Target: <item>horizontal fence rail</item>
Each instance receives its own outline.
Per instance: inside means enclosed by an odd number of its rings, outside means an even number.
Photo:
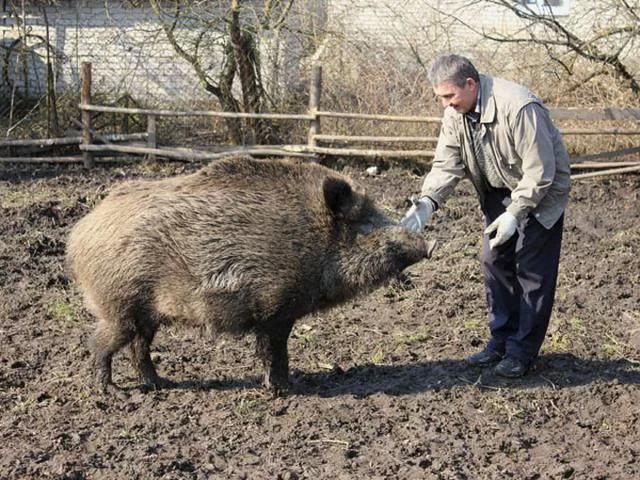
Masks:
[[[82,136],[72,136],[67,137],[44,139],[27,139],[5,140],[0,140],[0,147],[31,146],[37,147],[75,145],[82,143]],[[112,142],[120,142],[138,140],[146,140],[148,135],[145,131],[144,133],[122,134],[106,134],[101,136],[102,139]]]
[[[409,122],[428,123],[441,123],[441,117],[401,116],[372,114],[356,113],[337,112],[323,111],[319,111],[315,114],[320,117],[330,117],[350,119],[355,119],[379,121]]]
[[[287,114],[265,113],[251,113],[231,112],[209,111],[186,111],[164,110],[136,108],[120,107],[105,106],[86,104],[80,104],[79,109],[83,111],[109,113],[136,114],[158,116],[185,117],[185,116],[194,117],[212,117],[227,118],[250,119],[261,119],[300,120],[312,120],[316,117],[310,114]]]
[[[549,109],[553,120],[576,120],[589,121],[612,120],[640,120],[640,109],[630,108],[617,108],[611,107],[601,108],[555,107]]]
[[[364,135],[360,136],[346,135],[334,135],[318,134],[313,136],[313,138],[319,141],[326,141],[347,142],[345,143],[354,142],[381,143],[394,143],[398,142],[417,143],[437,143],[437,137],[420,137],[400,136],[396,137],[384,136],[368,136]]]
[[[563,136],[570,135],[640,135],[640,129],[636,130],[632,130],[616,128],[595,128],[591,129],[575,128],[561,128],[560,131]]]

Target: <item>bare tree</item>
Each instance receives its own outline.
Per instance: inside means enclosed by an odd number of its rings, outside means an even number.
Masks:
[[[16,37],[5,44],[0,45],[2,52],[2,82],[7,90],[11,92],[9,96],[7,135],[20,124],[33,112],[38,109],[42,97],[29,112],[21,118],[15,118],[18,104],[24,99],[27,104],[32,99],[44,96],[38,91],[32,91],[30,83],[30,76],[39,74],[38,63],[44,63],[46,80],[46,130],[45,135],[58,134],[60,130],[55,87],[55,71],[54,64],[64,56],[56,51],[55,47],[50,40],[49,25],[46,8],[58,2],[51,0],[44,0],[29,2],[22,0],[10,0],[3,2],[2,8],[16,24]],[[26,20],[28,8],[38,8],[43,16],[45,28],[45,36],[34,33]]]
[[[640,0],[603,0],[598,2],[555,0],[483,0],[461,1],[413,0],[409,2],[399,2],[391,0],[373,0],[365,8],[361,0],[341,0],[342,10],[348,13],[350,6],[375,10],[379,16],[388,19],[384,24],[383,35],[374,35],[373,45],[393,41],[399,52],[408,52],[415,63],[424,67],[433,56],[443,51],[459,51],[472,53],[482,64],[494,63],[497,68],[533,67],[535,60],[556,78],[565,78],[569,81],[562,86],[564,92],[578,91],[586,84],[604,76],[614,77],[635,98],[640,97],[640,72],[637,52],[640,39]],[[345,19],[345,25],[356,32],[357,26]],[[512,48],[513,56],[500,55]]]
[[[151,5],[162,26],[168,40],[178,54],[192,66],[204,88],[216,97],[225,111],[253,113],[258,113],[269,109],[269,98],[263,86],[259,43],[261,36],[281,28],[286,22],[294,0],[265,0],[259,8],[256,2],[238,0],[200,1],[178,0],[171,3],[170,8],[158,0],[150,0]],[[238,143],[245,141],[251,143],[267,141],[271,130],[265,122],[249,121],[249,138],[244,138],[240,121],[231,119],[227,123],[231,142]],[[211,61],[216,57],[221,59],[218,64]],[[234,88],[237,79],[238,88]]]
[[[576,11],[565,17],[560,17],[554,14],[553,5],[558,2],[547,1],[541,8],[522,2],[503,0],[479,0],[476,4],[494,5],[506,9],[522,20],[523,28],[511,33],[480,32],[484,38],[497,42],[510,43],[535,44],[543,46],[551,59],[569,74],[573,73],[576,60],[583,59],[598,67],[588,77],[581,79],[582,83],[602,74],[611,73],[629,87],[635,96],[640,96],[640,81],[638,70],[634,71],[631,63],[633,56],[629,53],[634,51],[640,40],[640,0],[607,0],[596,2],[590,2],[590,6]]]

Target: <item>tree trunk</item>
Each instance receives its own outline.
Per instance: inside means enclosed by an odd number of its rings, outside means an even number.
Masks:
[[[229,32],[240,80],[242,93],[242,108],[245,113],[259,113],[261,110],[262,89],[259,83],[258,73],[259,69],[258,58],[256,47],[253,36],[248,32],[242,32],[239,15],[239,0],[233,0],[231,12],[232,16],[230,24]],[[247,122],[250,132],[249,143],[262,143],[264,135],[264,127],[259,119],[249,119]]]
[[[234,50],[229,43],[225,48],[225,61],[219,79],[219,87],[216,91],[212,91],[218,98],[224,111],[235,112],[240,112],[239,105],[232,92],[233,82],[235,77],[236,65]],[[229,143],[238,145],[243,144],[242,124],[240,119],[232,118],[225,119],[228,131],[228,139]]]

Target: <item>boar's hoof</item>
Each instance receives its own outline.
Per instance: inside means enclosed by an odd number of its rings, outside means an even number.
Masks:
[[[151,380],[147,381],[140,386],[141,391],[148,392],[156,390],[166,389],[170,389],[177,388],[178,384],[166,378],[160,377],[159,376]]]
[[[102,393],[106,396],[112,397],[122,401],[129,400],[130,396],[126,391],[112,383],[108,384],[102,385]]]
[[[431,258],[437,244],[437,240],[431,240],[426,242],[426,258],[429,259]]]
[[[285,397],[290,392],[290,388],[289,384],[285,384],[287,385],[272,385],[269,389],[268,391],[274,396],[272,397]]]
[[[272,393],[275,397],[281,397],[286,395],[290,389],[290,385],[287,379],[276,379],[272,377],[266,376],[263,381],[263,386]]]

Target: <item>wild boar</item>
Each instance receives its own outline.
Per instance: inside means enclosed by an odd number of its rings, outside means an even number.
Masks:
[[[307,314],[332,306],[373,289],[411,265],[429,256],[433,244],[408,231],[387,216],[345,176],[322,165],[286,159],[255,160],[249,157],[235,157],[210,164],[193,174],[160,180],[127,182],[117,187],[92,211],[75,225],[68,238],[67,259],[70,272],[83,294],[87,308],[98,320],[91,344],[99,383],[104,391],[119,392],[111,377],[112,356],[123,347],[130,344],[133,364],[143,383],[158,389],[172,383],[158,376],[150,355],[150,347],[159,326],[172,322],[206,326],[213,331],[256,334],[257,354],[264,366],[264,385],[278,391],[288,386],[288,338],[295,320]]]

